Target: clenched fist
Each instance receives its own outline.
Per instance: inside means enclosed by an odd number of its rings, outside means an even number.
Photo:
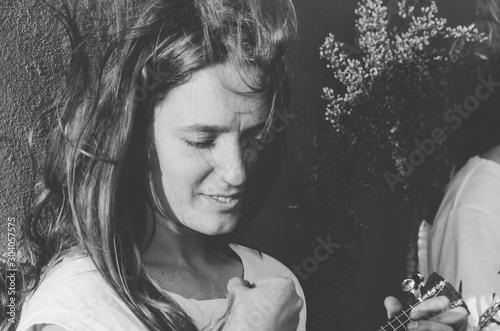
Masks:
[[[286,277],[271,277],[256,281],[252,286],[245,280],[238,278],[232,278],[228,283],[227,288],[229,295],[233,302],[230,314],[223,330],[226,331],[296,331],[299,321],[299,313],[303,305],[303,300],[297,295],[294,281]]]

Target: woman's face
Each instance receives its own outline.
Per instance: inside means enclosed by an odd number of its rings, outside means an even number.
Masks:
[[[208,235],[217,235],[227,233],[234,229],[241,211],[242,194],[247,186],[247,175],[256,157],[255,149],[249,142],[257,138],[263,131],[269,112],[263,93],[252,93],[245,81],[252,83],[255,78],[251,72],[240,70],[231,64],[224,64],[205,69],[198,72],[186,83],[171,91],[165,99],[155,107],[154,136],[160,166],[163,189],[171,209],[181,223],[193,230]]]

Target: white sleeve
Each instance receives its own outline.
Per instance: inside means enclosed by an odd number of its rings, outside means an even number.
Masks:
[[[21,316],[17,331],[35,331],[37,325],[46,324],[53,324],[70,331],[107,331],[118,330],[145,331],[146,328],[104,280],[96,270],[88,270],[88,261],[81,259],[76,261],[62,262],[46,277],[42,280],[39,286],[27,299],[23,307]]]
[[[443,246],[450,245],[454,246],[455,255],[446,257],[442,262],[452,265],[455,270],[455,285],[462,283],[462,295],[470,311],[469,322],[470,326],[477,326],[480,315],[493,304],[493,294],[496,293],[497,300],[500,295],[500,220],[484,211],[466,206],[462,206],[451,210],[450,219],[457,223],[453,227],[455,242],[443,243]]]

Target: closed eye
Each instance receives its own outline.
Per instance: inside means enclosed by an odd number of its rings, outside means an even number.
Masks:
[[[187,140],[185,141],[188,146],[194,147],[198,149],[210,149],[215,146],[215,141],[213,140],[205,141],[201,142],[197,142],[187,141]]]
[[[185,140],[185,143],[189,146],[199,149],[210,149],[214,147],[215,145],[215,140],[211,139],[212,140],[200,141],[201,142],[191,141]],[[260,140],[265,133],[266,130],[262,129],[257,129],[259,130],[252,130],[251,134],[249,134],[245,140],[244,147],[246,147],[248,143],[247,139],[248,140],[260,141]]]

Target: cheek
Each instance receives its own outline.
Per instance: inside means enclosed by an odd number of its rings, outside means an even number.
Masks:
[[[169,200],[173,198],[185,197],[186,194],[192,194],[209,170],[209,166],[197,150],[189,150],[189,146],[184,146],[183,141],[175,142],[163,139],[160,143],[157,143],[157,149],[159,165],[162,175],[162,182],[166,196]]]

